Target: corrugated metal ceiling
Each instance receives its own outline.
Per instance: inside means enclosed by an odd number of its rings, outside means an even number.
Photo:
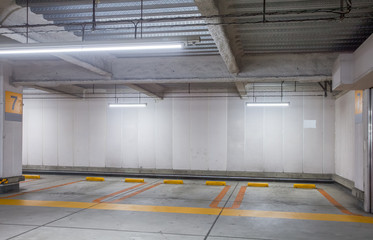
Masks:
[[[226,28],[233,28],[237,38],[245,54],[275,52],[299,52],[354,51],[373,31],[373,0],[353,0],[351,9],[348,13],[347,4],[350,0],[343,0],[343,9],[340,9],[341,0],[254,0],[250,1],[242,0],[232,0],[228,1],[217,1],[220,8],[222,22]],[[128,21],[137,22],[141,17],[141,0],[120,1],[116,0],[103,0],[97,1],[96,16],[96,27],[92,30],[92,10],[93,2],[89,0],[59,0],[55,1],[43,0],[30,0],[29,5],[34,13],[43,14],[44,18],[58,24],[63,24],[66,30],[72,32],[76,35],[82,37],[83,27],[82,23],[85,23],[84,39],[88,41],[93,40],[97,41],[106,40],[133,39],[135,35],[134,25]],[[176,52],[168,53],[172,55],[187,55],[218,54],[218,50],[198,9],[193,0],[168,0],[156,1],[144,0],[142,14],[143,24],[138,24],[137,38],[154,38],[198,36],[202,39],[201,44],[185,49],[182,53]],[[18,4],[25,6],[27,0],[16,0]],[[338,12],[346,12],[343,17]],[[263,15],[264,7],[264,1],[266,14]]]

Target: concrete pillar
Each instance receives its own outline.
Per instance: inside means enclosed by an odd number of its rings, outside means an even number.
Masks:
[[[23,87],[15,87],[9,84],[11,73],[11,67],[5,63],[0,63],[0,137],[0,157],[0,193],[19,190],[19,181],[23,181],[22,172],[22,111],[23,107],[22,96]]]

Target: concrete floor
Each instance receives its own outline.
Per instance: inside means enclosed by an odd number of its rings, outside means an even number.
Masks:
[[[246,187],[247,182],[228,181],[226,186],[206,186],[203,180],[185,180],[183,185],[162,184],[162,179],[145,179],[145,184],[124,182],[124,178],[106,177],[104,182],[90,182],[79,176],[61,176],[43,175],[41,179],[24,181],[21,185],[21,193],[0,194],[0,239],[143,239],[212,239],[216,240],[229,239],[358,239],[373,239],[373,215],[366,214],[357,208],[357,202],[343,188],[333,184],[317,184],[317,189],[294,189],[292,183],[270,183],[268,188]],[[320,192],[324,189],[324,195]]]

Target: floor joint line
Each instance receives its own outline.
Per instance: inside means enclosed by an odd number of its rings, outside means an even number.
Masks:
[[[204,238],[204,240],[206,240],[209,236],[209,235],[211,232],[218,219],[221,215],[222,213],[229,201],[236,189],[239,183],[237,182],[234,188],[228,198],[224,205],[221,209],[219,213],[215,219],[209,230]]]

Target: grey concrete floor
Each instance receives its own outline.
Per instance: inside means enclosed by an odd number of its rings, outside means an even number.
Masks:
[[[317,184],[318,188],[324,190],[347,210],[356,215],[344,222],[338,220],[339,216],[344,219],[348,216],[339,209],[316,189],[294,189],[292,183],[269,182],[269,188],[243,188],[243,198],[239,198],[242,187],[248,182],[226,181],[230,187],[218,186],[206,186],[203,180],[185,180],[183,185],[162,184],[162,179],[145,179],[145,184],[123,182],[125,178],[113,177],[106,177],[104,182],[88,182],[81,176],[63,176],[45,175],[40,179],[21,183],[21,193],[0,194],[0,239],[192,239],[287,239],[373,239],[373,224],[363,222],[373,216],[360,211],[356,200],[340,186],[333,184]],[[250,209],[255,213],[265,214],[260,216],[244,216],[240,214]],[[224,210],[234,207],[237,214],[233,216],[224,215]],[[277,213],[284,214],[291,213],[289,218],[278,217]],[[308,216],[317,216],[318,220],[306,220]],[[329,220],[329,216],[337,216],[337,220]],[[215,198],[216,207],[211,206]],[[106,210],[99,206],[110,206]],[[210,210],[216,211],[209,215]]]

